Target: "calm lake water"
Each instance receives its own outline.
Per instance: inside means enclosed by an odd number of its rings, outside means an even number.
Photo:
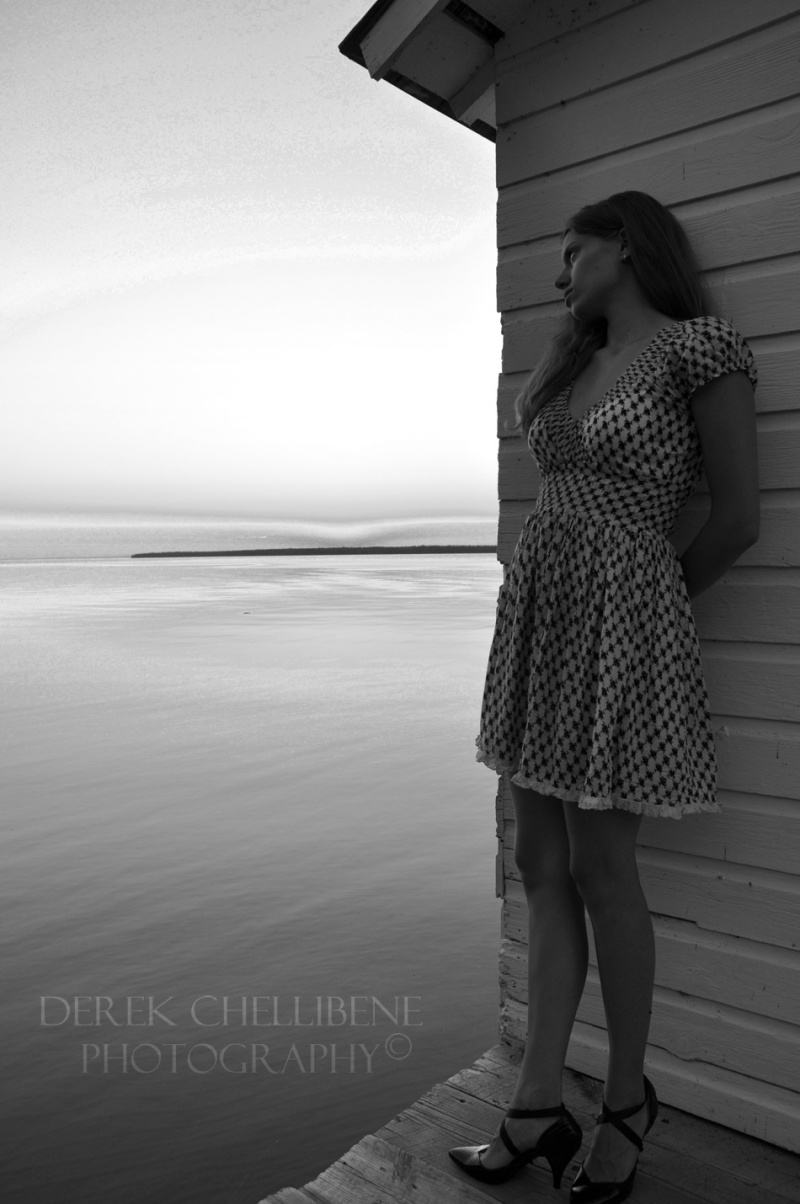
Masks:
[[[493,555],[130,560],[133,551],[343,543],[352,530],[228,523],[19,519],[0,522],[0,722],[5,1025],[2,1123],[7,1162],[2,1199],[27,1203],[252,1204],[279,1187],[304,1183],[437,1082],[469,1064],[496,1040],[499,901],[494,898],[494,776],[474,762],[474,738],[500,571]],[[492,523],[362,528],[359,542],[493,542]]]

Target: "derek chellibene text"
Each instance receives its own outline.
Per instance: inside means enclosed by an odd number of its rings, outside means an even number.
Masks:
[[[176,1028],[181,1022],[203,1027],[233,1026],[244,1027],[371,1027],[387,1021],[396,1027],[420,1026],[423,1021],[411,1018],[419,1013],[420,996],[396,996],[390,1006],[373,996],[316,996],[306,999],[302,997],[201,995],[181,1008],[172,995],[160,1000],[155,996],[127,996],[117,999],[102,995],[68,996],[40,996],[40,1023],[44,1028],[70,1024],[76,1027],[99,1027],[105,1023],[118,1027],[152,1027],[162,1024]],[[174,1005],[172,1017],[166,1010],[167,1005]]]
[[[183,1071],[202,1076],[216,1071],[231,1074],[339,1073],[374,1072],[374,1060],[404,1061],[413,1050],[407,1028],[421,1026],[419,996],[395,996],[390,1004],[374,996],[235,996],[204,994],[180,1004],[174,996],[40,996],[40,1026],[49,1029],[123,1028],[180,1029],[179,1037],[194,1027],[204,1029],[251,1028],[279,1030],[289,1028],[360,1028],[390,1025],[394,1031],[378,1042],[313,1041],[304,1045],[293,1041],[288,1048],[277,1042],[214,1041],[211,1031],[203,1041],[80,1042],[80,1073],[148,1075],[159,1072],[173,1075]]]

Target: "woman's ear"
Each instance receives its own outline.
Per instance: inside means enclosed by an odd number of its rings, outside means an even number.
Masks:
[[[623,262],[630,262],[630,252],[628,244],[627,235],[624,228],[619,231],[620,251],[620,255]]]

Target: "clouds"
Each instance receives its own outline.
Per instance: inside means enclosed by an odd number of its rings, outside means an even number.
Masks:
[[[131,0],[123,6],[76,0],[32,4],[15,0],[6,6],[9,104],[4,107],[9,163],[2,253],[8,269],[0,289],[0,374],[10,406],[3,435],[1,504],[193,506],[308,514],[338,506],[342,515],[462,506],[471,497],[479,511],[494,505],[493,397],[499,346],[493,295],[493,197],[491,145],[361,72],[336,52],[336,44],[365,9],[362,3],[265,4],[224,0]],[[434,463],[431,448],[444,437],[457,397],[465,412],[461,469]],[[398,458],[374,452],[386,434],[386,414],[406,416],[391,445]],[[325,395],[338,417],[319,440],[329,412],[319,399]]]

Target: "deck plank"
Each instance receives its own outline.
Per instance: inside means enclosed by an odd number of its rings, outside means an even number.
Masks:
[[[405,1149],[372,1135],[363,1139],[340,1160],[306,1187],[310,1194],[320,1193],[321,1198],[334,1204],[351,1204],[355,1201],[366,1204],[388,1200],[402,1202],[413,1200],[418,1204],[446,1204],[450,1200],[471,1204],[486,1204],[486,1197],[478,1184],[464,1183]]]
[[[479,1184],[461,1171],[449,1157],[447,1151],[455,1145],[482,1144],[496,1127],[502,1113],[496,1112],[489,1126],[462,1124],[456,1132],[452,1127],[454,1119],[431,1107],[428,1111],[409,1109],[384,1127],[386,1140],[408,1150],[414,1150],[420,1157],[448,1174],[452,1181],[454,1190],[461,1191],[465,1185],[479,1191],[483,1200],[496,1200],[511,1204],[530,1204],[531,1199],[549,1201],[564,1200],[563,1188],[572,1179],[573,1169],[567,1167],[560,1191],[554,1188],[548,1167],[544,1162],[527,1167],[511,1180],[501,1185]],[[439,1117],[444,1117],[446,1125],[440,1125]]]
[[[406,1204],[482,1204],[495,1200],[513,1204],[529,1204],[530,1198],[559,1201],[585,1153],[602,1094],[602,1083],[574,1071],[564,1072],[564,1100],[586,1133],[582,1149],[566,1171],[560,1192],[554,1188],[547,1163],[533,1164],[502,1185],[481,1184],[469,1179],[447,1156],[453,1145],[480,1144],[495,1130],[514,1088],[520,1056],[518,1048],[502,1043],[485,1052],[474,1064],[434,1087],[374,1134],[366,1136],[333,1165],[301,1189],[289,1188],[267,1197],[261,1204]],[[640,1204],[720,1204],[762,1204],[765,1199],[796,1202],[800,1160],[796,1155],[664,1105],[641,1158],[633,1198]]]
[[[759,1204],[767,1190],[775,1198],[797,1204],[800,1160],[797,1155],[722,1126],[662,1104],[659,1111],[659,1120],[647,1139],[646,1149],[657,1146],[681,1160],[694,1160],[696,1173],[704,1178],[705,1166],[724,1183],[731,1177],[742,1182],[751,1194],[744,1197]],[[503,1106],[510,1097],[516,1077],[519,1056],[503,1044],[490,1050],[472,1066],[447,1081],[483,1098],[490,1092]],[[564,1100],[586,1133],[590,1130],[601,1105],[602,1083],[567,1069],[564,1078]],[[708,1187],[703,1198],[712,1201],[731,1198]]]
[[[271,1204],[319,1204],[316,1200],[304,1190],[292,1187],[287,1187],[272,1195],[268,1198]]]
[[[680,1155],[669,1149],[661,1150],[651,1140],[650,1134],[637,1173],[637,1198],[645,1204],[649,1201],[663,1201],[667,1188],[671,1202],[726,1199],[727,1204],[756,1204],[756,1199],[750,1187],[734,1177],[705,1166],[684,1149]],[[597,1106],[587,1101],[587,1090],[577,1075],[565,1080],[565,1102],[584,1130],[584,1141],[580,1151],[565,1173],[565,1182],[571,1181],[581,1160],[586,1156]],[[496,1199],[522,1202],[530,1199],[531,1187],[535,1182],[537,1197],[558,1199],[562,1196],[553,1186],[545,1163],[531,1169],[529,1180],[523,1184],[523,1175],[518,1176],[519,1194],[509,1192],[510,1184],[493,1193]],[[493,1072],[478,1071],[475,1076],[460,1075],[460,1089],[454,1090],[447,1084],[442,1085],[438,1099],[441,1109],[452,1120],[466,1091],[482,1092],[481,1081],[491,1084],[494,1080]],[[462,1135],[458,1144],[477,1143],[493,1131],[503,1111],[498,1108],[491,1108],[494,1118],[480,1130]],[[446,1093],[450,1090],[455,1104],[448,1110]],[[710,1194],[711,1179],[717,1180],[716,1194]],[[600,1085],[592,1083],[592,1095],[599,1094]],[[432,1137],[424,1145],[436,1148]],[[430,1122],[436,1123],[435,1111]],[[660,1114],[661,1124],[665,1118]]]

